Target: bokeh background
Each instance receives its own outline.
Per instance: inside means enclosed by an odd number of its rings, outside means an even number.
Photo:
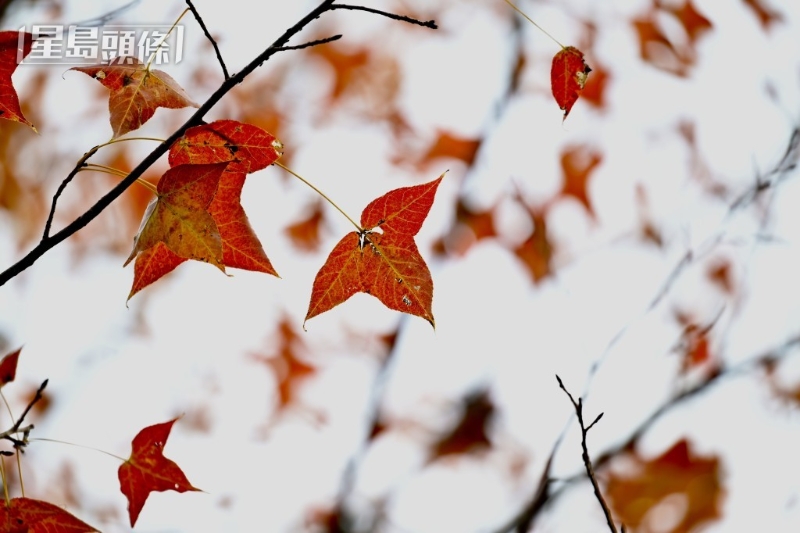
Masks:
[[[136,532],[214,531],[459,533],[512,531],[535,494],[549,459],[552,495],[531,525],[533,531],[604,531],[605,521],[584,474],[573,408],[554,376],[584,401],[588,420],[605,413],[588,437],[598,476],[616,520],[640,532],[797,531],[800,526],[800,365],[797,360],[800,311],[797,159],[800,140],[800,4],[776,0],[540,0],[518,5],[560,42],[581,48],[592,71],[583,95],[565,121],[550,93],[549,70],[558,46],[500,0],[382,0],[369,6],[439,23],[436,32],[362,12],[329,12],[292,41],[292,45],[342,32],[340,42],[273,57],[215,107],[206,120],[229,118],[256,124],[276,135],[287,148],[282,162],[315,184],[355,219],[368,202],[392,189],[430,181],[448,170],[417,242],[434,278],[435,331],[423,319],[397,314],[364,293],[303,325],[314,275],[350,224],[308,187],[275,166],[249,176],[241,201],[280,278],[235,270],[228,278],[209,265],[190,262],[126,302],[134,269],[122,268],[150,195],[135,185],[101,216],[0,289],[0,347],[6,352],[24,344],[16,381],[3,390],[16,415],[44,378],[51,381],[34,415],[34,437],[56,439],[128,456],[131,438],[143,427],[179,416],[165,451],[204,493],[153,493],[137,522]],[[13,78],[26,114],[40,132],[7,121],[0,125],[0,269],[12,264],[38,241],[52,194],[83,152],[110,139],[106,89],[67,65],[20,66]],[[129,531],[125,499],[119,491],[116,459],[83,448],[41,441],[32,443],[21,461],[26,496],[53,502],[103,531]],[[236,72],[317,4],[313,2],[195,0],[231,71]],[[201,103],[223,80],[213,52],[190,14],[185,16],[184,60],[162,67]],[[14,0],[4,3],[3,28],[92,19],[116,7],[107,2]],[[57,228],[84,211],[119,178],[88,172],[79,174],[58,205]],[[186,6],[181,2],[140,1],[112,23],[170,25]],[[153,148],[153,141],[132,141],[105,148],[93,160],[128,172]],[[162,109],[134,135],[167,138],[193,111]],[[168,168],[164,159],[146,174],[153,182]],[[12,496],[21,489],[11,474]]]

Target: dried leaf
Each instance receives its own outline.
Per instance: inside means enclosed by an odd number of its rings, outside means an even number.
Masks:
[[[163,450],[173,425],[177,419],[147,427],[141,430],[132,441],[132,452],[128,460],[119,467],[118,474],[121,490],[128,500],[128,508],[131,527],[134,526],[149,494],[154,491],[162,491],[173,490],[180,493],[188,491],[200,491],[189,483],[185,475],[177,464],[163,456]]]
[[[187,107],[198,107],[173,78],[163,71],[146,69],[144,64],[134,57],[117,57],[109,65],[96,65],[84,67],[74,67],[70,69],[83,72],[99,81],[102,85],[111,90],[109,101],[110,121],[113,132],[113,139],[139,128],[152,117],[158,107],[177,109]]]
[[[146,211],[132,251],[125,263],[125,266],[140,253],[153,247],[158,242],[163,242],[177,256],[211,263],[223,271],[221,237],[215,221],[209,211],[209,207],[214,197],[221,177],[228,163],[218,163],[206,165],[182,165],[169,169],[163,176],[157,185],[158,197],[151,202]]]

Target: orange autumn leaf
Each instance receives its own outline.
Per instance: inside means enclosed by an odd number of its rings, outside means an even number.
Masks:
[[[517,191],[515,198],[526,211],[533,229],[527,239],[516,247],[512,251],[522,262],[528,271],[534,283],[538,283],[552,274],[552,259],[555,252],[554,247],[550,242],[547,229],[546,216],[546,210],[529,206]]]
[[[697,10],[691,0],[686,0],[682,6],[665,6],[663,9],[673,14],[683,26],[689,40],[693,45],[701,35],[712,29],[712,25],[710,21]]]
[[[578,145],[565,148],[561,155],[561,165],[563,176],[563,182],[560,195],[573,197],[581,203],[592,217],[596,216],[589,197],[587,188],[589,179],[595,169],[602,161],[602,154],[590,146],[586,145]]]
[[[446,131],[440,131],[437,137],[428,150],[420,159],[417,164],[417,168],[423,168],[428,164],[438,158],[449,158],[458,159],[464,162],[467,166],[471,166],[474,160],[481,143],[481,139],[470,139],[457,136]]]
[[[205,165],[182,165],[169,169],[158,182],[157,189],[158,196],[148,205],[132,251],[125,263],[125,266],[139,254],[162,242],[175,254],[181,258],[209,262],[224,271],[222,260],[222,243],[216,223],[208,210],[216,192],[221,177],[228,163],[218,163]]]
[[[277,394],[277,407],[279,411],[299,404],[298,393],[304,382],[316,374],[317,368],[303,360],[300,353],[306,350],[304,344],[287,317],[283,317],[278,325],[277,337],[277,349],[269,356],[258,354],[252,354],[251,357],[258,362],[263,362],[273,374],[276,382]]]
[[[131,527],[134,526],[149,494],[154,491],[162,491],[173,490],[177,492],[196,491],[200,490],[191,485],[183,472],[177,464],[163,455],[163,450],[173,425],[177,419],[173,419],[169,421],[144,428],[135,436],[132,442],[132,452],[130,456],[118,469],[118,474],[121,490],[128,500],[128,508]]]
[[[293,245],[300,250],[307,252],[313,252],[317,250],[321,242],[321,230],[325,223],[324,212],[321,202],[317,201],[313,205],[310,213],[302,219],[297,222],[286,227],[284,231],[286,235],[290,238]]]
[[[1,387],[10,382],[14,381],[15,378],[18,360],[22,348],[18,348],[18,349],[4,356],[0,362],[0,387]]]
[[[112,92],[109,97],[110,122],[113,132],[113,139],[139,128],[152,117],[158,107],[177,109],[187,107],[198,107],[172,77],[160,70],[146,69],[144,64],[136,58],[127,56],[117,58],[109,64],[83,67],[74,67],[70,69],[83,72],[97,80]]]
[[[765,31],[774,23],[781,22],[783,21],[783,14],[764,4],[764,0],[742,0],[755,14]]]
[[[497,204],[485,210],[479,210],[470,206],[464,198],[458,198],[455,209],[455,220],[445,236],[434,243],[434,251],[439,254],[453,254],[459,256],[464,255],[472,245],[481,240],[496,237],[495,220],[495,212]]]
[[[495,408],[486,390],[480,390],[466,397],[463,403],[461,416],[454,426],[436,442],[431,446],[432,460],[445,456],[480,452],[489,449],[492,444],[487,431],[496,413]]]
[[[341,98],[359,78],[366,66],[371,62],[371,52],[367,47],[358,48],[352,51],[343,46],[336,44],[330,45],[313,47],[308,50],[310,54],[325,61],[333,69],[333,85],[330,91],[329,100],[334,102]]]
[[[583,53],[575,47],[569,46],[559,51],[552,60],[551,73],[551,87],[552,93],[561,110],[563,110],[565,119],[580,95],[584,87],[591,68],[585,63]]]
[[[23,497],[15,498],[0,504],[0,533],[91,533],[99,531],[78,519],[60,507],[46,502]]]
[[[33,41],[33,35],[25,32],[9,31],[0,31],[0,118],[23,123],[29,126],[35,130],[35,128],[23,115],[16,90],[13,86],[11,78],[18,65],[18,61],[30,53]]]
[[[628,475],[610,472],[605,492],[615,517],[633,532],[650,532],[656,530],[648,526],[653,525],[648,519],[648,512],[667,497],[679,494],[685,498],[685,511],[671,529],[658,528],[662,533],[688,533],[700,526],[721,518],[721,502],[723,494],[720,460],[714,456],[703,457],[693,453],[687,440],[682,439],[661,455],[651,460],[644,459],[637,452],[626,452],[623,457],[632,464],[634,474]]]
[[[362,212],[361,221],[362,231],[349,233],[335,246],[314,280],[306,321],[339,305],[357,293],[362,292],[375,296],[388,308],[422,317],[435,327],[431,308],[432,304],[433,286],[429,269],[419,252],[413,238],[419,231],[432,205],[436,191],[444,175],[433,181],[425,184],[393,190],[371,202]]]

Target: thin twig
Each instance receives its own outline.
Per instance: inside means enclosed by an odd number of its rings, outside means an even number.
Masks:
[[[21,449],[27,445],[29,433],[34,427],[33,423],[23,427],[22,426],[24,419],[33,407],[43,396],[42,394],[48,383],[46,378],[37,390],[34,398],[30,401],[22,414],[10,429],[0,433],[0,438],[11,441],[16,449]],[[23,433],[23,439],[18,439],[11,436],[20,432]]]
[[[312,41],[300,45],[288,46],[284,46],[276,48],[275,51],[280,51],[299,50],[323,44],[338,40],[342,37],[341,33],[333,36]]]
[[[576,402],[572,395],[565,387],[560,377],[556,374],[556,378],[560,388],[566,393],[572,403],[577,416],[582,435],[581,443],[582,449],[582,457],[586,471],[594,490],[595,495],[603,510],[608,526],[612,533],[617,533],[617,529],[615,525],[609,508],[600,490],[599,485],[596,479],[590,456],[589,456],[587,444],[587,436],[588,432],[603,416],[602,412],[596,417],[592,423],[586,426],[583,417],[583,405],[581,397]]]
[[[423,21],[406,16],[391,13],[372,8],[356,5],[338,4],[331,7],[331,11],[341,9],[359,11],[363,11],[384,16],[394,20],[405,22],[433,29],[439,28],[434,20]]]
[[[57,201],[68,185],[86,164],[89,158],[96,153],[100,146],[96,146],[85,153],[65,179],[62,181],[52,199],[50,211],[46,221],[41,242],[48,240],[55,213]]]
[[[224,75],[224,79],[228,80],[230,77],[221,53],[215,40],[211,35],[206,26],[202,18],[191,0],[186,0],[187,5],[195,17],[200,27],[211,44],[214,50]]]

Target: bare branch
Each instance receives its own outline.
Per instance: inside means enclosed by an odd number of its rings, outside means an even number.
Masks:
[[[372,8],[362,6],[343,4],[339,4],[331,7],[331,10],[343,9],[346,10],[363,11],[387,17],[394,20],[405,22],[433,29],[437,29],[438,27],[434,20],[424,21],[401,15],[395,14]]]
[[[208,30],[202,18],[191,0],[186,0],[187,5],[195,17],[204,34],[211,44],[214,50],[223,72],[225,80],[228,80],[230,77],[224,61],[221,55],[221,53],[216,42]]]
[[[582,457],[586,471],[594,490],[595,495],[603,510],[609,528],[612,533],[618,533],[609,508],[600,490],[599,485],[596,479],[593,466],[588,452],[587,441],[587,437],[588,431],[602,418],[602,413],[587,427],[584,422],[583,415],[583,407],[582,400],[579,398],[577,402],[566,388],[558,375],[556,376],[559,386],[567,395],[572,403],[577,416],[582,435],[581,443],[582,449]]]

